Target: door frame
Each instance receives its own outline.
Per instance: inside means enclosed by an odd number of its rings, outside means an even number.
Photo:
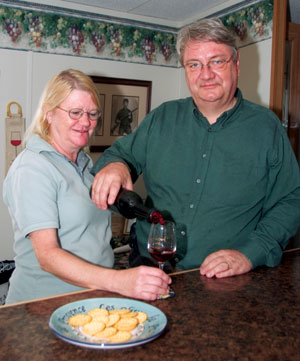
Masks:
[[[271,75],[269,108],[282,120],[283,104],[284,81],[285,61],[285,50],[287,34],[287,0],[274,0],[273,5],[273,22],[272,45]]]

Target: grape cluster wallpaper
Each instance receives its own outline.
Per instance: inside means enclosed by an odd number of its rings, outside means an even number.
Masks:
[[[178,29],[138,24],[129,20],[126,24],[118,24],[115,19],[103,19],[99,16],[94,15],[89,18],[89,14],[72,11],[65,11],[49,6],[31,7],[25,8],[23,1],[6,1],[4,6],[0,0],[0,48],[23,50],[81,56],[140,63],[163,66],[175,67],[179,66],[176,50],[176,36]],[[239,48],[272,36],[273,0],[265,0],[227,14],[214,14],[222,19],[223,23],[230,28],[237,38]]]

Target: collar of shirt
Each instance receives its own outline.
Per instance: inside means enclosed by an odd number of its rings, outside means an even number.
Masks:
[[[85,168],[89,166],[90,169],[92,166],[90,157],[83,151],[81,150],[79,151],[77,159],[77,163],[73,162],[65,156],[62,154],[58,152],[47,142],[35,134],[31,137],[26,145],[26,148],[36,153],[54,153],[61,157],[62,157],[73,166],[80,175],[84,172]]]
[[[214,124],[210,124],[207,119],[199,110],[196,105],[194,101],[193,102],[194,109],[193,111],[194,115],[201,126],[204,126],[207,130],[212,132],[216,132],[224,128],[233,121],[234,121],[234,115],[241,103],[242,99],[242,95],[241,91],[237,88],[235,95],[236,99],[237,97],[237,101],[234,106],[234,107],[223,113],[220,116]]]

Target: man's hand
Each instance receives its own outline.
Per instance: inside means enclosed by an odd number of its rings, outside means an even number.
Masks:
[[[133,190],[133,187],[131,178],[130,173],[126,165],[120,162],[114,162],[107,165],[97,173],[94,179],[92,186],[92,192],[91,194],[92,200],[98,208],[105,210],[109,207],[108,206],[113,204],[120,189],[122,187],[129,190]]]
[[[252,269],[252,265],[250,261],[240,252],[235,250],[221,250],[211,254],[205,258],[200,268],[200,274],[210,278],[214,277],[218,278],[222,278],[236,275],[243,274],[248,272]]]

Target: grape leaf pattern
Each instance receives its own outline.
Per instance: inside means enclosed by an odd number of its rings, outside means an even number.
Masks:
[[[46,11],[41,4],[39,11],[35,11],[9,6],[0,6],[0,47],[36,51],[44,51],[49,53],[70,54],[77,56],[95,57],[175,67],[179,66],[178,57],[176,53],[176,37],[179,29],[155,26],[145,26],[127,23],[120,23],[101,19],[100,15],[91,19],[83,13],[73,11],[75,16],[70,16],[58,11]],[[223,16],[219,16],[225,25],[234,33],[240,46],[272,36],[273,0],[264,0]]]

